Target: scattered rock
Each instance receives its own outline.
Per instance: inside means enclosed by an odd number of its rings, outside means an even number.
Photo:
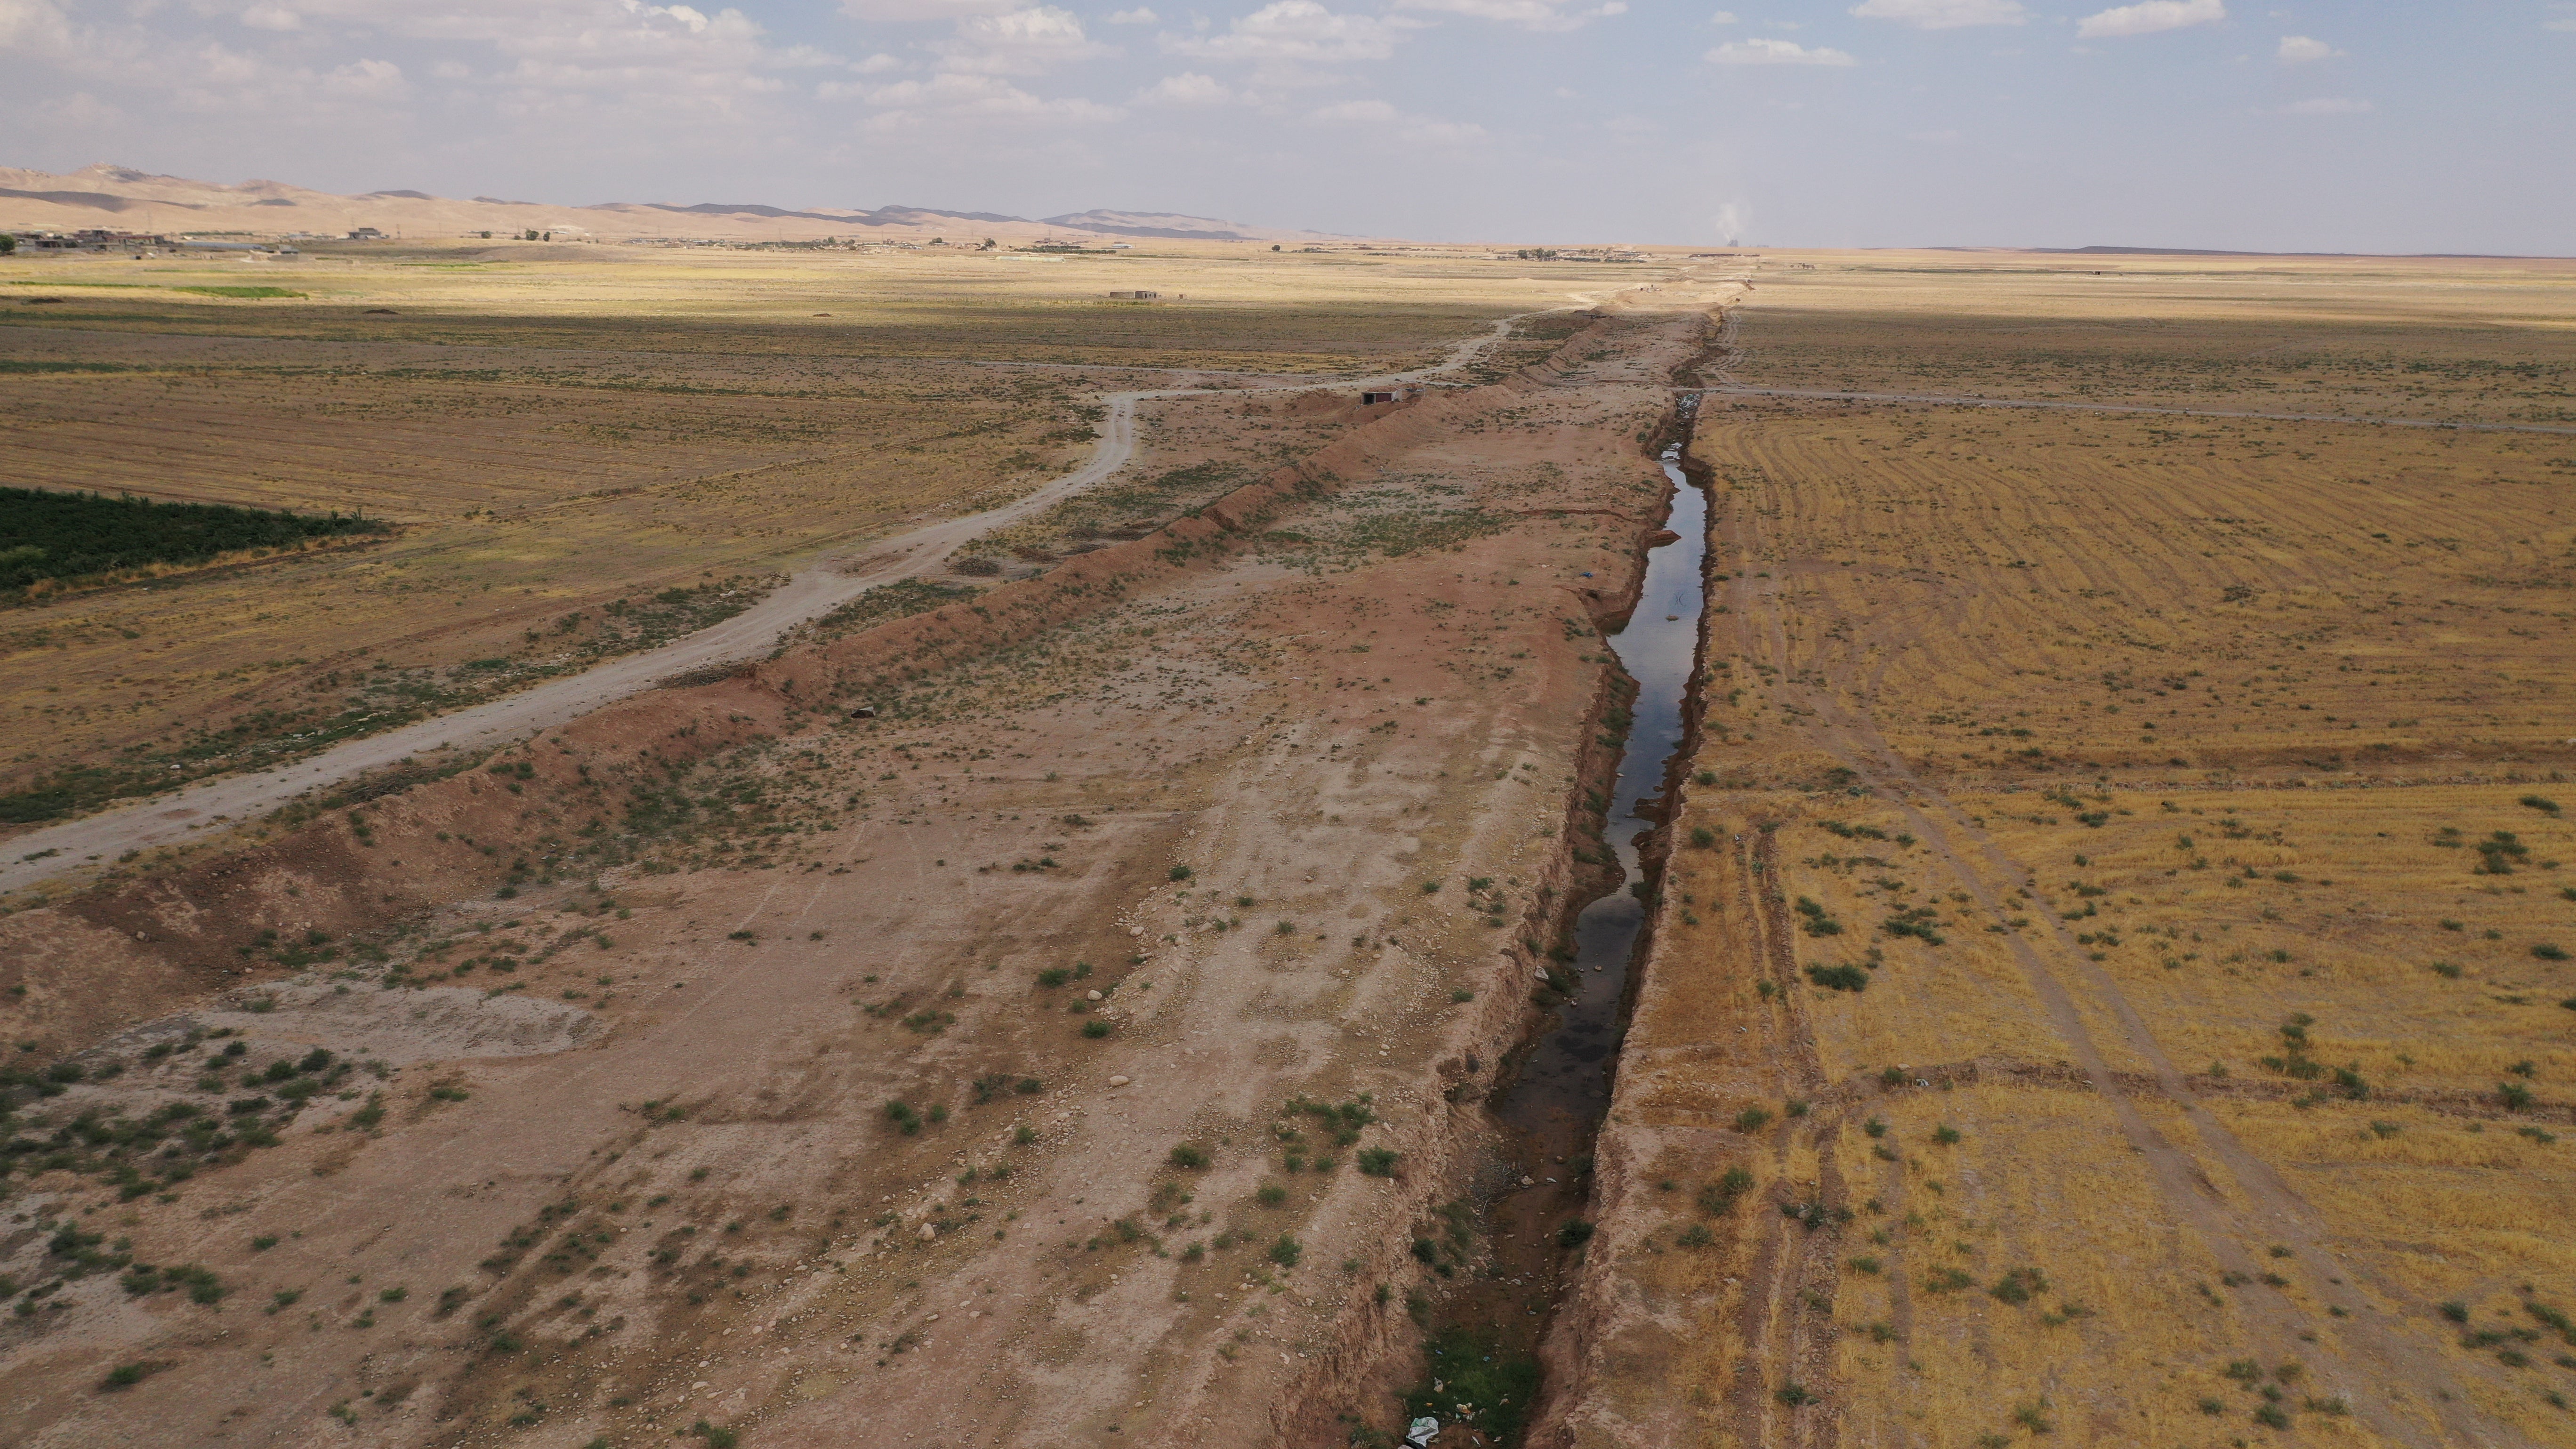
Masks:
[[[926,1242],[935,1240],[937,1236],[937,1230],[934,1224],[925,1221],[920,1228],[918,1235],[921,1240]]]
[[[1109,1080],[1109,1085],[1114,1088],[1129,1085],[1132,1078],[1125,1075],[1114,1075]]]

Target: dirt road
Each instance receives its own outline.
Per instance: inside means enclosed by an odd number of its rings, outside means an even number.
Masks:
[[[360,739],[277,769],[212,781],[26,834],[10,843],[14,858],[0,865],[0,892],[19,890],[124,854],[170,844],[208,827],[259,818],[304,793],[418,757],[446,751],[479,751],[557,725],[691,671],[749,659],[773,647],[780,636],[877,586],[934,571],[954,549],[986,531],[1030,517],[1118,473],[1136,454],[1135,409],[1139,402],[1201,394],[1210,388],[1174,388],[1109,394],[1098,447],[1088,464],[1008,504],[924,526],[878,541],[856,557],[832,555],[805,569],[749,610],[670,644],[456,712]],[[1459,342],[1436,364],[1401,374],[1223,389],[1229,393],[1280,393],[1422,382],[1456,371],[1509,334],[1517,315]]]

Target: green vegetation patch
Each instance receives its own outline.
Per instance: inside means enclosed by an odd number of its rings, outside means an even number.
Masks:
[[[0,588],[25,591],[38,582],[84,576],[157,563],[201,563],[226,552],[261,547],[286,547],[310,538],[386,532],[384,522],[334,513],[322,516],[211,504],[162,503],[142,498],[0,487]]]
[[[937,608],[948,603],[975,597],[979,591],[969,586],[957,586],[917,579],[907,579],[871,588],[814,622],[814,634],[823,639],[836,638]]]
[[[1446,1426],[1463,1421],[1494,1445],[1518,1444],[1541,1381],[1536,1357],[1506,1349],[1493,1334],[1451,1324],[1426,1343],[1423,1379],[1405,1396],[1407,1418],[1430,1415]]]

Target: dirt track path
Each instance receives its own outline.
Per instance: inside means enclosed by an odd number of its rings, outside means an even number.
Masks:
[[[1139,402],[1217,392],[1245,395],[1422,382],[1456,371],[1505,337],[1525,313],[1497,320],[1484,331],[1457,342],[1435,365],[1396,374],[1217,389],[1189,387],[1107,394],[1100,443],[1086,465],[1000,507],[933,523],[816,562],[747,611],[659,648],[624,657],[505,697],[347,743],[299,761],[254,774],[222,778],[22,835],[7,845],[14,858],[0,864],[0,892],[18,890],[135,851],[171,844],[207,828],[260,818],[304,793],[429,753],[484,749],[558,725],[687,672],[744,660],[773,647],[779,637],[880,585],[930,572],[956,548],[982,533],[1033,515],[1114,475],[1131,461],[1136,451],[1135,408]]]

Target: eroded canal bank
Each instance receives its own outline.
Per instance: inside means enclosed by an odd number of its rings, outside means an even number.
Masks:
[[[1636,963],[1642,956],[1664,844],[1658,837],[1676,766],[1690,741],[1705,601],[1707,494],[1684,470],[1694,398],[1686,398],[1659,461],[1669,486],[1663,529],[1649,538],[1639,594],[1623,625],[1603,638],[1623,674],[1602,727],[1619,738],[1614,776],[1588,800],[1604,821],[1598,836],[1575,847],[1610,888],[1582,905],[1559,931],[1548,982],[1532,993],[1546,1013],[1537,1031],[1507,1065],[1488,1100],[1498,1148],[1460,1204],[1419,1230],[1414,1254],[1446,1277],[1467,1236],[1478,1222],[1490,1249],[1472,1277],[1434,1310],[1416,1312],[1429,1331],[1423,1372],[1406,1402],[1408,1421],[1433,1418],[1443,1427],[1435,1445],[1517,1444],[1555,1377],[1543,1365],[1556,1310],[1591,1238],[1592,1146],[1609,1104]]]

